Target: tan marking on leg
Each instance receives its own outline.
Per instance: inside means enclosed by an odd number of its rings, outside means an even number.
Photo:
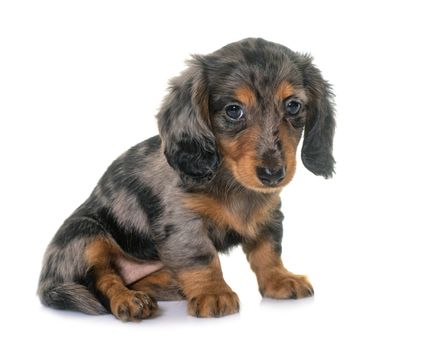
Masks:
[[[194,316],[201,317],[217,317],[235,313],[239,311],[239,300],[237,295],[231,289],[224,280],[220,265],[219,258],[215,257],[209,265],[204,267],[196,267],[184,269],[178,273],[178,278],[184,293],[188,301],[188,313]]]
[[[256,274],[260,292],[265,297],[280,299],[294,299],[311,296],[315,293],[307,277],[300,275],[296,275],[286,270],[279,255],[275,252],[269,241],[260,241],[251,247],[244,247],[248,260],[252,269]]]
[[[147,318],[153,315],[157,311],[157,306],[155,302],[151,297],[144,293],[132,291],[125,286],[123,280],[113,267],[114,263],[115,257],[122,253],[117,245],[109,239],[101,236],[95,239],[87,248],[85,254],[86,261],[89,267],[93,271],[96,284],[96,288],[109,302],[111,312],[118,318],[124,321],[135,321]]]
[[[186,299],[182,292],[180,285],[174,273],[167,269],[163,269],[146,276],[129,286],[130,289],[144,292],[154,298],[154,299],[164,301],[179,300]]]

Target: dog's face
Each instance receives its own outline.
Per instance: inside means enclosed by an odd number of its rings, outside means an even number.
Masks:
[[[289,182],[294,174],[296,162],[296,149],[301,137],[306,118],[307,95],[301,84],[297,83],[289,75],[278,77],[279,72],[270,71],[266,73],[267,67],[261,67],[245,65],[242,79],[234,83],[232,89],[227,87],[230,83],[216,83],[215,91],[220,86],[224,86],[224,92],[220,91],[210,95],[210,120],[220,153],[225,164],[239,183],[248,188],[263,192],[278,190]],[[269,62],[268,57],[262,57],[264,62]]]
[[[172,88],[158,116],[159,126],[166,156],[170,165],[181,173],[183,178],[198,183],[209,182],[219,167],[225,167],[242,186],[256,191],[267,192],[279,190],[291,180],[295,172],[297,146],[304,130],[302,157],[304,165],[315,174],[330,177],[333,172],[332,141],[335,124],[330,89],[318,70],[311,63],[311,58],[293,52],[283,46],[260,39],[246,39],[226,46],[212,54],[205,56],[196,56],[190,63],[190,68],[172,82]]]

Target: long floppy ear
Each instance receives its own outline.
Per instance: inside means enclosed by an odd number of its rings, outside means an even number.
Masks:
[[[209,96],[207,78],[199,57],[195,57],[189,62],[189,67],[182,74],[171,81],[169,91],[157,116],[160,135],[163,143],[164,153],[170,166],[176,170],[184,181],[194,184],[209,181],[213,176],[219,164],[219,158],[216,148],[215,138],[210,127],[208,100]]]
[[[301,156],[304,166],[314,174],[328,178],[333,177],[335,160],[332,154],[333,146],[333,141],[335,125],[333,95],[330,85],[323,79],[319,70],[312,64],[310,56],[304,56],[305,61],[303,63],[304,85],[309,93],[309,101]]]

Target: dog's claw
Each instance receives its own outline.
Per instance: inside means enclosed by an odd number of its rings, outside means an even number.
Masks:
[[[188,304],[188,310],[189,314],[198,317],[218,317],[236,313],[239,312],[239,299],[236,293],[230,291],[217,294],[206,294],[200,295],[191,299]]]
[[[111,300],[111,309],[113,314],[119,319],[123,321],[137,321],[148,318],[152,316],[156,313],[157,307],[156,301],[148,295],[144,293],[135,291],[128,290],[122,293]]]
[[[301,275],[297,275],[287,272],[288,273],[283,273],[269,277],[260,288],[260,291],[263,297],[266,297],[278,299],[296,299],[313,296],[314,294],[314,290],[312,286],[306,277]]]

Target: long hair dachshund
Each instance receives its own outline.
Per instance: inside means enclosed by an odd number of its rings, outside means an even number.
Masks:
[[[38,290],[42,303],[53,308],[75,310],[90,314],[111,313],[123,321],[146,319],[157,313],[157,300],[187,300],[188,313],[198,317],[216,317],[239,312],[239,298],[224,280],[218,254],[240,244],[256,276],[261,294],[265,297],[280,299],[294,299],[313,295],[313,288],[305,276],[293,274],[284,267],[281,258],[281,245],[283,229],[279,193],[291,180],[295,171],[297,147],[303,133],[301,156],[304,166],[315,174],[328,178],[333,175],[335,162],[332,153],[333,136],[335,127],[332,90],[308,55],[296,53],[281,45],[260,39],[249,38],[226,46],[210,54],[193,56],[185,71],[171,81],[170,89],[157,116],[159,134],[131,148],[111,164],[87,200],[63,223],[46,250]]]

